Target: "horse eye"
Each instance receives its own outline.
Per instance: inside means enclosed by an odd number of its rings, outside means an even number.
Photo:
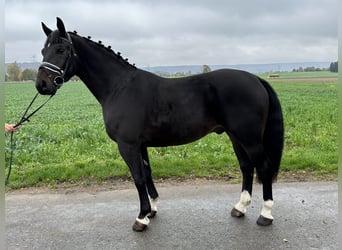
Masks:
[[[59,54],[63,54],[65,50],[64,48],[58,48],[56,52]]]

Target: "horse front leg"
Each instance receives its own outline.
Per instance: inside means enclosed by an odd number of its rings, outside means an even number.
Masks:
[[[121,155],[125,161],[129,168],[139,195],[140,205],[140,212],[133,225],[133,230],[141,232],[146,228],[150,221],[148,217],[151,211],[151,207],[146,187],[146,179],[140,147],[135,145],[123,143],[118,143],[119,150]]]
[[[146,180],[146,185],[147,189],[150,199],[151,211],[148,217],[151,218],[155,217],[155,216],[157,212],[157,204],[158,198],[159,196],[153,181],[152,177],[152,173],[149,159],[148,154],[147,148],[142,146],[141,151],[143,161],[145,174]]]

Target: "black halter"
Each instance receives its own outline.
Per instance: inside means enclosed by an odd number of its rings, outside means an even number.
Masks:
[[[66,33],[67,37],[68,38],[63,38],[61,39],[67,41],[70,46],[71,49],[69,51],[68,56],[65,63],[63,64],[65,65],[64,69],[63,69],[56,65],[49,62],[45,62],[43,61],[39,68],[40,69],[42,68],[54,73],[58,75],[53,79],[50,78],[52,76],[49,76],[50,80],[51,80],[56,87],[59,88],[64,84],[65,80],[64,78],[67,71],[71,63],[72,57],[76,57],[77,55],[75,51],[71,37],[69,33]]]

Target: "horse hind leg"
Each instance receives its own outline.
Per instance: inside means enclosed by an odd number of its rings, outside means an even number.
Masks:
[[[257,221],[257,224],[261,226],[266,226],[271,225],[274,219],[274,218],[271,213],[274,204],[272,190],[272,180],[273,182],[269,160],[268,162],[266,158],[262,163],[257,165],[257,172],[258,178],[261,182],[263,187],[263,202],[261,212],[259,217]]]
[[[257,221],[257,225],[266,226],[271,225],[274,219],[271,213],[274,204],[273,200],[272,187],[273,175],[272,171],[272,167],[267,159],[264,149],[261,143],[253,146],[245,147],[242,143],[238,143],[233,139],[232,141],[235,152],[239,160],[243,177],[242,193],[241,194],[240,200],[234,207],[231,213],[232,216],[237,217],[243,217],[246,211],[247,206],[249,205],[251,201],[252,187],[254,171],[254,165],[257,173],[258,180],[262,183],[263,191],[263,203],[260,215]]]
[[[274,204],[273,197],[272,187],[273,177],[274,173],[273,172],[272,166],[265,153],[263,146],[260,145],[249,151],[251,160],[255,166],[257,174],[258,181],[262,183],[263,195],[263,203],[260,215],[257,221],[257,225],[266,226],[271,225],[274,219],[271,213]]]
[[[247,210],[247,208],[251,203],[252,188],[253,182],[254,169],[248,157],[248,156],[242,147],[233,139],[232,138],[233,147],[236,155],[239,161],[241,171],[243,176],[242,189],[239,202],[235,204],[235,205],[231,211],[231,216],[240,218],[244,216]]]
[[[148,216],[150,218],[154,218],[157,213],[157,204],[158,198],[159,196],[153,181],[152,177],[152,173],[149,159],[148,154],[147,148],[146,147],[142,147],[141,151],[144,168],[146,180],[146,187],[149,195],[149,199],[151,207],[151,211]]]

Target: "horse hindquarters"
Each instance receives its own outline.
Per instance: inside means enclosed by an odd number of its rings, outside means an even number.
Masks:
[[[233,106],[236,110],[231,110],[225,114],[228,114],[224,120],[224,126],[232,141],[236,155],[239,161],[243,177],[242,192],[240,200],[235,206],[232,211],[232,216],[237,217],[242,217],[246,211],[246,208],[250,203],[252,191],[253,173],[253,168],[255,167],[259,181],[263,184],[263,197],[264,201],[260,217],[257,222],[260,225],[271,225],[273,218],[271,214],[271,209],[273,205],[272,182],[276,178],[279,168],[280,160],[282,152],[283,134],[283,123],[281,109],[279,101],[273,89],[262,79],[259,83],[254,81],[249,90],[245,89],[248,93],[243,95],[246,98],[237,98],[233,96],[235,102]]]

